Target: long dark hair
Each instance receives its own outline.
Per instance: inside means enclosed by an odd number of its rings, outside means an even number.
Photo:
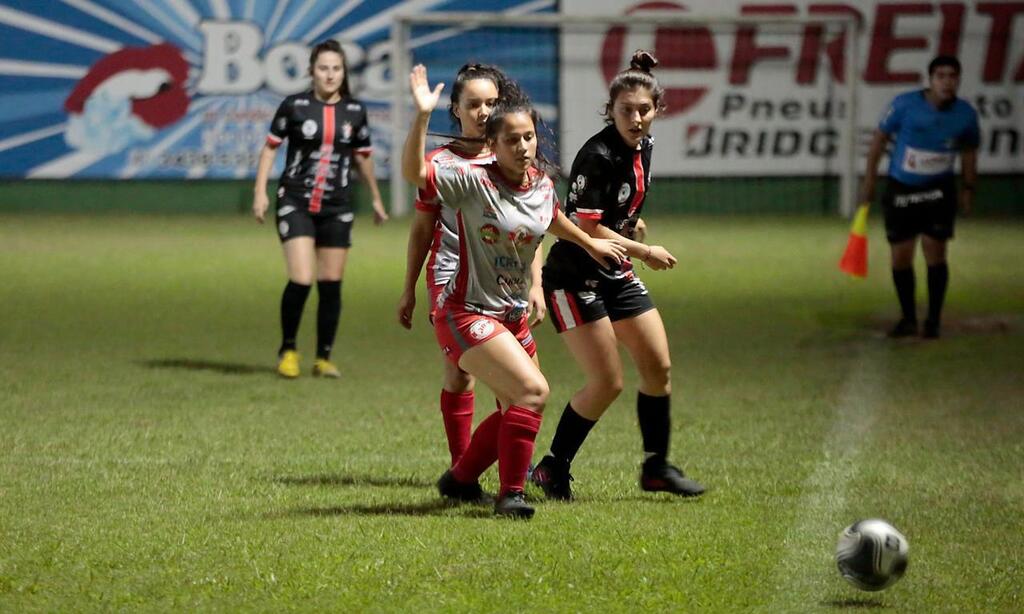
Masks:
[[[458,106],[463,91],[467,82],[478,79],[484,79],[492,82],[498,90],[498,100],[522,98],[522,93],[517,82],[507,77],[503,71],[496,66],[477,63],[466,63],[459,69],[452,87],[448,109],[453,125],[461,131],[461,120],[457,117],[455,110]]]
[[[485,125],[485,137],[488,142],[495,141],[508,115],[516,113],[524,113],[529,115],[535,127],[535,133],[537,140],[537,153],[534,165],[540,170],[551,176],[557,175],[559,171],[558,166],[549,160],[542,152],[542,148],[549,146],[549,140],[546,135],[551,132],[527,96],[520,89],[515,95],[499,101],[489,117]]]
[[[309,75],[313,75],[315,64],[318,57],[321,53],[328,52],[333,52],[339,54],[342,60],[343,75],[343,79],[339,89],[339,95],[344,99],[351,98],[349,82],[349,71],[346,56],[339,42],[333,39],[329,39],[319,43],[312,48],[309,63]]]
[[[610,124],[614,122],[612,115],[615,101],[620,93],[640,87],[644,87],[650,91],[656,110],[660,113],[666,108],[663,100],[665,92],[652,73],[652,69],[658,65],[658,61],[652,53],[644,50],[637,50],[631,58],[630,67],[618,73],[613,79],[609,86],[609,97],[605,105],[604,112],[605,121]]]

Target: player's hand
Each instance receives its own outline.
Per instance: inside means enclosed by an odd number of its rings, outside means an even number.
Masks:
[[[260,224],[264,223],[266,212],[269,206],[269,200],[265,192],[257,191],[254,195],[252,207],[253,215]]]
[[[661,270],[673,268],[677,262],[677,259],[663,247],[658,245],[649,246],[649,253],[641,261],[654,270]]]
[[[626,256],[626,250],[618,239],[604,239],[592,238],[586,248],[589,255],[603,267],[607,267],[611,264],[618,265],[622,263]]]
[[[527,315],[530,326],[534,326],[543,322],[546,316],[546,305],[542,288],[539,284],[533,286],[529,292],[527,310]]]
[[[647,235],[647,228],[646,224],[642,218],[638,218],[636,223],[634,227],[633,235],[632,239],[636,241],[641,243],[645,242]]]
[[[973,208],[973,200],[974,194],[973,190],[961,190],[959,203],[961,214],[965,216],[971,215]]]
[[[416,302],[415,291],[405,291],[401,296],[398,305],[397,313],[398,317],[398,321],[400,325],[407,329],[412,329],[412,318],[415,308]]]
[[[389,220],[389,216],[384,207],[383,202],[379,199],[374,199],[372,203],[374,211],[374,221],[375,225],[382,225]]]
[[[421,113],[431,113],[435,108],[439,100],[440,94],[444,87],[444,83],[438,83],[432,91],[427,80],[427,72],[424,65],[418,64],[413,69],[410,75],[410,86],[417,110]]]

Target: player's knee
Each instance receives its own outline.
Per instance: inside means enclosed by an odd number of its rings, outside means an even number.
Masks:
[[[538,374],[538,377],[533,377],[523,383],[520,393],[517,395],[516,404],[541,414],[546,404],[550,391],[547,381],[543,376]]]
[[[668,359],[663,361],[659,361],[645,368],[642,375],[645,382],[645,387],[649,389],[663,391],[666,393],[670,392],[671,384],[671,363]]]
[[[624,388],[624,381],[621,373],[608,373],[591,379],[586,385],[594,396],[608,404],[614,401],[621,393]]]
[[[458,394],[472,391],[474,387],[474,380],[472,376],[462,370],[455,368],[447,368],[445,372],[443,387],[449,392]]]

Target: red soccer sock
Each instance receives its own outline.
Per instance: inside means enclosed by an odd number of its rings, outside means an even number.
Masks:
[[[542,418],[540,414],[525,408],[512,405],[502,418],[498,438],[498,461],[500,484],[499,498],[514,490],[523,490],[530,461],[533,455],[536,437],[540,428]]]
[[[453,393],[443,389],[439,401],[453,467],[469,445],[472,433],[472,422],[474,411],[474,393],[471,391],[463,393]]]
[[[455,465],[451,468],[452,476],[458,481],[464,483],[473,483],[498,459],[498,440],[500,427],[502,423],[502,415],[499,411],[495,411],[478,425],[466,450]]]

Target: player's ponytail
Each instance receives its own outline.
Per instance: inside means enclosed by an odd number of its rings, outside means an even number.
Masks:
[[[658,64],[658,60],[651,52],[644,50],[637,50],[631,58],[629,68],[618,73],[613,79],[609,86],[609,97],[605,105],[604,114],[607,123],[613,123],[612,110],[618,95],[624,91],[630,91],[639,87],[646,88],[650,93],[656,109],[659,113],[665,109],[664,98],[664,90],[653,75],[652,71]]]

